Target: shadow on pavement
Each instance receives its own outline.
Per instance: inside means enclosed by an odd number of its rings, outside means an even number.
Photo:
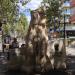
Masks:
[[[50,70],[50,71],[42,73],[42,75],[68,75],[68,73],[62,70]]]
[[[26,72],[25,72],[18,70],[13,71],[15,70],[10,70],[6,72],[5,75],[27,75]]]
[[[58,71],[60,70],[52,70],[45,72],[37,74],[27,74],[26,72],[18,71],[20,70],[16,71],[11,71],[11,70],[5,73],[7,74],[4,75],[68,75],[68,73],[62,70]]]

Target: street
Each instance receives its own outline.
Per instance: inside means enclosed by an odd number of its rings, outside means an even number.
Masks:
[[[74,67],[75,63],[75,56],[67,56],[66,62],[67,64],[67,71],[70,75],[74,75],[75,73],[75,65]]]
[[[60,71],[54,70],[43,73],[40,75],[50,75],[50,74],[54,75],[58,74],[57,75],[74,75],[75,71],[75,65],[74,67],[75,63],[75,57],[71,56],[67,56],[66,62],[67,60],[66,64],[67,62],[67,68],[66,72],[61,71],[63,70]],[[24,72],[20,71],[8,71],[7,60],[8,62],[7,57],[7,53],[0,53],[0,75],[28,75]],[[68,73],[69,74],[67,74],[67,73]]]
[[[7,53],[0,53],[0,75],[25,75],[25,73],[20,71],[8,71],[8,66],[7,61],[8,63],[7,55],[8,57]]]
[[[13,59],[15,58],[15,55],[14,50],[10,50],[9,54],[9,56],[7,52],[2,53],[4,52],[0,52],[0,75],[29,75],[24,72],[20,70],[16,71],[14,71],[8,70],[8,60]],[[75,50],[71,48],[72,49],[67,51],[70,51],[66,53],[69,53],[68,54],[66,54],[66,59],[67,69],[65,71],[61,70],[51,70],[47,72],[42,73],[39,75],[57,75],[55,74],[60,75],[74,75],[75,71],[75,65],[74,67],[75,63],[75,56],[73,56],[71,50],[73,50]],[[70,53],[71,56],[69,56],[69,54]],[[69,48],[67,48],[67,49],[71,49]],[[9,58],[10,59],[8,59],[8,58]]]

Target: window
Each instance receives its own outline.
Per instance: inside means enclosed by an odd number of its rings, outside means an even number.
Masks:
[[[67,36],[75,36],[75,31],[67,31]]]

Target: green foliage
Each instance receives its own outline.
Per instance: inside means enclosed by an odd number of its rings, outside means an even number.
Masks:
[[[22,4],[22,5],[26,5],[27,3],[31,1],[32,0],[24,0]]]
[[[17,11],[16,6],[17,8],[16,3],[19,1],[17,0],[0,0],[0,19],[2,20],[6,18],[8,22],[12,22],[14,20],[17,13]]]
[[[24,38],[27,32],[28,28],[28,23],[27,19],[25,15],[21,14],[20,18],[19,18],[18,22],[14,23],[14,25],[11,25],[11,23],[3,24],[2,26],[3,34],[6,35],[10,35],[10,33],[14,33],[14,35],[16,30],[16,34],[18,38],[19,37]]]
[[[56,20],[55,22],[55,18],[59,18],[59,13],[60,15],[59,10],[60,3],[59,5],[59,0],[43,0],[43,3],[46,9],[46,12],[45,12],[47,16],[47,21],[48,19],[47,24],[48,22],[48,27],[53,27],[55,23],[57,25],[58,25],[57,22]]]
[[[19,15],[18,11],[19,13],[18,9],[17,4],[19,1],[20,0],[0,0],[0,20],[3,21],[3,19],[7,19],[7,23],[8,22],[12,24],[15,22],[16,22],[16,19]],[[27,4],[30,0],[24,0],[23,4],[22,2],[23,5]]]
[[[3,34],[6,35],[8,34],[9,36],[10,32],[11,25],[8,23],[5,25],[6,24],[2,25]]]
[[[28,26],[28,22],[26,16],[23,14],[21,14],[21,15],[18,22],[15,26],[17,33],[18,33],[18,37],[25,37],[25,36],[27,32]]]
[[[17,36],[24,36],[26,33],[28,27],[28,23],[26,18],[22,13],[20,19],[19,18],[19,16],[17,4],[19,0],[0,0],[0,21],[3,21],[4,19],[8,20],[6,22],[6,24],[3,24],[2,29],[3,29],[3,33],[6,34],[10,34],[11,32],[15,33],[16,30],[19,35]],[[31,0],[25,0],[22,4],[24,5],[30,1]],[[19,20],[16,21],[16,19],[19,19]]]

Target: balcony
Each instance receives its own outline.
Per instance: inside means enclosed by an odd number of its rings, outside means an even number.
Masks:
[[[71,0],[70,3],[71,7],[75,7],[75,0]]]
[[[68,23],[71,21],[67,18],[66,20],[65,18],[65,22]],[[64,23],[64,19],[63,20],[62,18],[61,23]]]
[[[66,2],[64,3],[63,3],[61,7],[62,7],[62,9],[70,8],[70,2]]]

